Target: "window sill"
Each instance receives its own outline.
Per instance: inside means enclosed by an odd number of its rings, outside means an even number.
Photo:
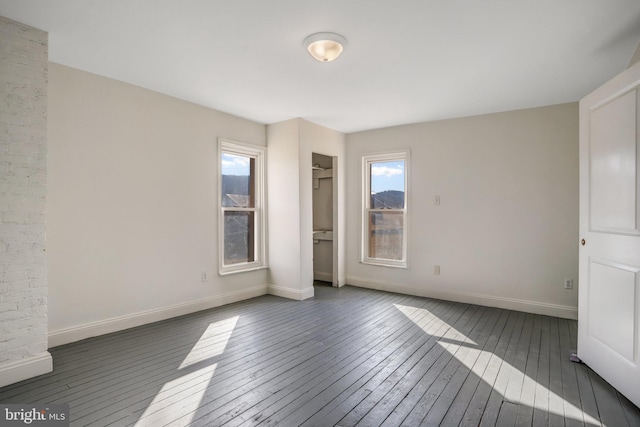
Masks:
[[[361,260],[360,262],[361,264],[377,266],[394,268],[407,269],[408,267],[407,263],[392,263],[381,261],[375,260],[377,261],[369,260]]]
[[[219,276],[225,276],[240,273],[255,271],[265,269],[269,268],[268,267],[267,265],[255,265],[253,266],[249,266],[241,268],[227,269],[223,270],[219,270]]]

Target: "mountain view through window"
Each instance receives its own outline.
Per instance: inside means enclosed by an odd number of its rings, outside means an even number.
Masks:
[[[255,187],[254,183],[255,159],[251,157],[226,153],[222,153],[221,204],[223,208],[224,220],[224,264],[229,265],[250,262],[255,260],[254,253],[255,211]]]
[[[371,162],[369,174],[370,192],[368,250],[368,256],[372,258],[394,260],[402,260],[404,248],[403,243],[405,209],[405,160],[395,160],[391,161]]]

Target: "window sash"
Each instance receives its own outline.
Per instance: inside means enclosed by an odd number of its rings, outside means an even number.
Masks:
[[[265,159],[266,148],[219,139],[219,146],[218,200],[219,212],[219,274],[221,275],[266,268],[265,216],[263,211],[264,199]],[[246,201],[239,200],[225,201],[225,195],[222,188],[223,174],[222,158],[224,154],[250,158],[248,181],[248,193]],[[232,213],[247,214],[246,230],[242,221],[242,215],[238,216],[237,230],[230,230],[227,221]],[[230,231],[237,231],[236,241],[232,244],[228,240]],[[247,205],[249,206],[223,206],[233,202]]]
[[[258,230],[257,223],[259,219],[256,211],[248,209],[239,210],[229,209],[223,210],[224,232],[224,237],[225,241],[223,259],[223,264],[225,267],[251,263],[257,261],[256,256],[258,252],[257,248],[257,244],[259,240],[256,235]],[[231,240],[230,232],[239,235],[239,237]],[[246,214],[246,226],[242,223],[245,219],[243,214]],[[238,225],[236,227],[228,226],[234,222]]]
[[[409,151],[383,153],[363,156],[362,170],[363,174],[362,227],[361,262],[367,264],[405,268],[407,267],[408,203],[409,184],[408,180],[409,170]],[[372,181],[372,167],[379,163],[393,162],[394,161],[402,161],[404,165],[404,193],[403,208],[372,208],[372,193],[371,189]],[[373,213],[400,215],[401,231],[399,235],[394,234],[393,228],[372,229],[371,219]],[[371,238],[375,231],[380,231],[380,240],[385,240],[384,247],[378,247],[378,238]],[[391,245],[394,240],[400,240],[395,248]]]
[[[228,150],[223,150],[220,156],[228,155],[241,158],[246,158],[249,160],[247,180],[247,188],[241,188],[241,193],[237,194],[231,194],[231,196],[236,196],[238,197],[231,198],[222,192],[219,196],[223,207],[242,208],[243,206],[234,204],[240,203],[252,208],[256,208],[256,170],[257,156],[253,155],[236,153]],[[236,175],[241,177],[246,175]],[[246,189],[246,194],[244,194]]]
[[[367,252],[367,257],[372,259],[399,262],[404,261],[404,230],[405,214],[404,210],[369,210],[368,220],[368,234],[367,239],[368,243]]]

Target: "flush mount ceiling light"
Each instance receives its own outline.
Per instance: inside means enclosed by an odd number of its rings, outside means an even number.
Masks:
[[[321,62],[330,62],[336,59],[342,52],[347,43],[347,40],[339,34],[327,32],[323,32],[310,35],[304,41],[304,45],[313,58]]]

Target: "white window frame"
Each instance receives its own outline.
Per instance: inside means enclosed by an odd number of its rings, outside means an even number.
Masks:
[[[266,249],[266,210],[265,197],[266,167],[266,147],[253,145],[222,138],[218,138],[218,213],[219,218],[218,231],[219,275],[225,275],[267,268]],[[222,200],[222,153],[255,158],[254,169],[254,199],[254,208],[223,207]],[[254,211],[254,261],[229,265],[225,265],[224,254],[224,215],[225,211]]]
[[[410,165],[409,167],[410,153],[408,149],[399,151],[371,154],[362,156],[362,217],[361,240],[361,263],[398,268],[408,268],[407,256],[408,240],[409,217],[408,213],[409,177]],[[398,260],[378,258],[373,258],[369,256],[369,214],[376,211],[385,212],[403,212],[402,259]],[[372,209],[370,205],[371,201],[371,183],[370,168],[373,163],[384,162],[389,162],[392,161],[404,161],[404,209]]]

